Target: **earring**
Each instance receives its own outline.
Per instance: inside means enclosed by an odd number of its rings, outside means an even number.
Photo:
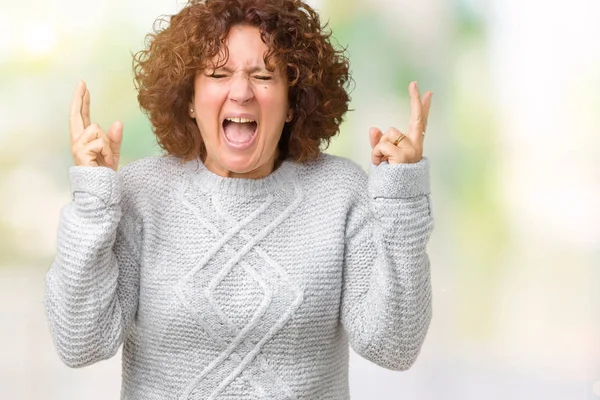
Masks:
[[[192,109],[189,110],[191,111],[189,112],[194,113],[194,110]]]

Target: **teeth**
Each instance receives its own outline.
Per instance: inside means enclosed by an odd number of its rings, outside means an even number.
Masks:
[[[237,123],[248,123],[255,122],[255,120],[246,118],[241,118],[231,117],[227,117],[226,120]]]

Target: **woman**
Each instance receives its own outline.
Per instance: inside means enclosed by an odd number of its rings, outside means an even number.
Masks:
[[[141,159],[117,171],[123,127],[118,121],[106,132],[90,121],[90,94],[81,82],[74,95],[71,112],[71,143],[75,166],[70,169],[73,200],[61,213],[56,259],[48,273],[45,305],[58,353],[67,365],[78,368],[113,356],[123,343],[123,399],[348,399],[348,344],[363,357],[395,371],[410,368],[419,353],[431,316],[430,274],[426,246],[432,229],[427,162],[421,156],[431,92],[420,98],[416,83],[410,84],[411,118],[406,136],[396,129],[370,131],[373,164],[369,178],[354,162],[321,153],[319,147],[337,133],[348,104],[348,62],[342,53],[333,49],[315,11],[299,0],[192,0],[163,30],[151,35],[148,48],[135,56],[135,75],[141,107],[146,110],[166,156]]]

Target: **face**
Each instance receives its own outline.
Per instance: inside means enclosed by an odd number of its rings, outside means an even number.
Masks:
[[[219,175],[229,177],[260,178],[271,173],[278,155],[278,144],[285,122],[291,120],[291,112],[288,100],[288,87],[286,77],[280,68],[272,72],[267,70],[263,59],[269,47],[261,40],[259,29],[251,26],[239,25],[231,28],[225,43],[229,52],[229,59],[223,67],[215,69],[208,68],[197,73],[194,83],[194,96],[190,105],[190,117],[195,118],[207,151],[204,163],[209,170]]]

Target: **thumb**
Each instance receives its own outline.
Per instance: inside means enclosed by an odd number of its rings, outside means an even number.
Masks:
[[[107,135],[110,141],[110,146],[114,157],[112,161],[111,167],[116,171],[117,171],[120,159],[120,153],[121,145],[123,137],[123,125],[121,121],[115,121],[110,127],[107,133]]]
[[[123,137],[123,125],[121,121],[115,121],[110,127],[107,133],[109,140],[110,138],[112,150],[120,150],[121,145]]]
[[[372,149],[378,144],[383,134],[381,130],[375,127],[371,127],[369,131],[369,135],[370,143]]]

